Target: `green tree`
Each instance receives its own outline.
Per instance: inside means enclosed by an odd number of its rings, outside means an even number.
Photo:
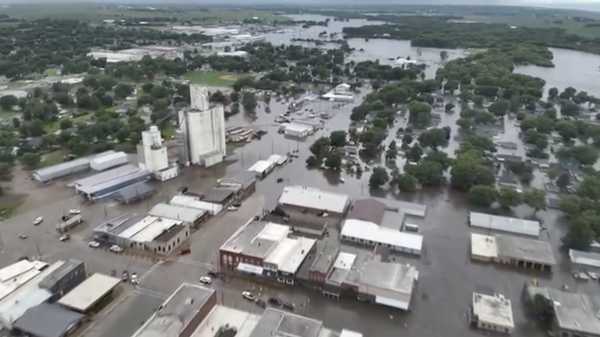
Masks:
[[[445,179],[444,174],[444,170],[443,166],[439,163],[434,161],[426,160],[422,160],[416,166],[411,168],[410,172],[422,185],[427,186],[439,186],[445,183]]]
[[[384,184],[388,182],[389,178],[389,176],[385,168],[381,167],[375,167],[372,172],[371,176],[369,180],[369,187],[372,189],[380,189]]]
[[[325,165],[330,169],[332,170],[339,171],[341,167],[342,159],[341,154],[337,151],[330,151],[327,156],[325,161]]]
[[[471,187],[469,191],[469,201],[474,205],[481,207],[490,207],[496,200],[497,196],[497,192],[495,188],[491,186],[485,185],[476,185]]]
[[[60,128],[63,130],[69,129],[69,128],[73,127],[73,123],[72,123],[71,119],[65,119],[67,118],[60,120]]]
[[[328,137],[322,137],[318,139],[311,145],[310,150],[313,155],[317,158],[321,159],[325,157],[329,151],[330,145],[330,138]]]
[[[37,153],[32,152],[24,154],[21,158],[21,163],[28,169],[36,169],[41,161],[41,156]]]
[[[395,141],[392,141],[389,145],[387,150],[386,151],[385,156],[386,160],[391,161],[392,161],[396,160],[398,151],[397,150],[397,146]]]
[[[563,239],[563,244],[567,247],[572,249],[583,250],[588,250],[590,245],[594,238],[595,234],[591,226],[588,222],[583,219],[577,219],[570,224],[568,231],[566,235]]]
[[[407,159],[412,162],[418,162],[420,159],[423,153],[423,151],[419,144],[415,144],[414,146],[410,148],[406,155]]]
[[[502,99],[500,99],[489,106],[488,110],[497,116],[502,116],[506,114],[507,113],[510,106],[510,102],[506,100]]]
[[[583,182],[579,186],[577,190],[577,195],[583,198],[588,198],[592,200],[600,200],[600,178],[595,176],[587,175],[589,176],[585,176]]]
[[[321,165],[322,161],[313,155],[312,155],[308,157],[306,161],[307,166],[313,168],[318,167]]]
[[[421,145],[426,147],[430,147],[435,150],[438,147],[443,146],[447,146],[450,135],[449,134],[449,129],[432,128],[420,134],[418,139]]]
[[[403,174],[398,176],[396,180],[397,184],[398,187],[401,192],[405,192],[410,193],[417,191],[416,190],[417,179],[411,175],[409,174]]]
[[[408,106],[409,112],[409,122],[414,126],[418,128],[424,128],[428,126],[431,122],[431,106],[426,103],[416,101],[412,101]]]
[[[548,98],[549,100],[553,100],[557,98],[558,96],[558,89],[555,87],[553,87],[548,90]]]
[[[568,173],[566,172],[564,172],[560,174],[556,181],[557,186],[563,191],[570,185],[570,177]]]
[[[346,132],[342,130],[338,130],[336,131],[332,131],[329,138],[330,138],[330,142],[331,146],[338,147],[340,147],[346,145]]]
[[[527,191],[523,195],[523,201],[529,206],[534,209],[534,214],[541,210],[546,210],[546,195],[544,191],[537,189],[532,189]]]
[[[463,191],[468,191],[473,185],[492,185],[495,181],[495,177],[490,167],[483,163],[481,153],[475,150],[471,150],[459,154],[456,159],[451,169],[451,183],[453,187]]]
[[[510,208],[518,205],[522,202],[521,195],[516,191],[510,188],[502,187],[498,192],[498,201],[502,208],[506,209],[510,209]]]
[[[244,92],[242,98],[242,105],[246,113],[254,114],[256,112],[257,102],[255,94],[251,92]]]
[[[18,104],[18,99],[16,96],[12,95],[6,95],[1,97],[0,98],[0,107],[4,110],[8,111]]]
[[[121,83],[115,87],[114,91],[115,97],[119,99],[123,99],[132,94],[133,92],[133,87],[127,84]]]

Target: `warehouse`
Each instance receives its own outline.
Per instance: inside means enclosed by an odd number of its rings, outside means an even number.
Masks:
[[[479,329],[509,334],[514,330],[514,322],[511,301],[500,294],[490,295],[474,292],[473,297],[471,323]]]
[[[230,188],[235,190],[236,198],[241,201],[254,193],[256,188],[256,175],[251,172],[247,171],[242,171],[235,175],[226,177],[218,180],[218,186]]]
[[[222,187],[212,187],[207,193],[202,196],[201,200],[206,202],[223,205],[224,206],[232,202],[234,195],[234,190],[230,188]]]
[[[102,171],[118,166],[128,163],[127,153],[123,152],[112,152],[101,156],[97,156],[90,161],[90,166],[92,170],[98,171]]]
[[[275,168],[276,164],[270,161],[264,160],[259,160],[249,168],[248,167],[248,171],[253,172],[256,176],[258,178],[263,179]]]
[[[486,230],[491,230],[508,233],[534,237],[539,237],[540,229],[540,223],[536,221],[507,217],[475,212],[470,212],[469,221],[470,226]]]
[[[380,226],[370,222],[352,219],[345,220],[341,232],[342,240],[372,247],[385,247],[394,251],[417,255],[421,255],[423,237],[417,234],[402,232],[392,229]]]
[[[121,237],[120,234],[144,218],[144,216],[136,216],[129,214],[123,214],[104,221],[94,228],[93,235],[94,240],[112,245],[118,245],[122,247],[130,246],[128,238]]]
[[[153,216],[147,216],[119,233],[119,237],[121,237],[122,241],[127,243],[123,246],[141,250],[153,250],[152,243],[158,236],[176,226],[183,226],[182,221],[172,219]]]
[[[15,322],[14,329],[23,334],[33,337],[64,337],[72,333],[80,324],[84,317],[84,315],[68,310],[59,305],[55,304],[43,303],[26,311],[24,315]]]
[[[556,263],[553,254],[551,246],[548,242],[537,240],[505,235],[496,235],[494,236],[471,233],[471,255],[474,260],[514,265],[523,268],[549,272]]]
[[[133,165],[125,165],[75,181],[74,185],[77,192],[90,200],[96,200],[110,196],[123,188],[132,184],[150,179],[151,175],[149,171],[139,168]]]
[[[595,269],[600,268],[600,254],[598,253],[582,251],[571,249],[569,251],[569,256],[572,264],[578,266],[578,267],[589,268]]]
[[[61,297],[85,280],[86,274],[85,264],[81,261],[76,259],[68,259],[61,264],[58,268],[48,275],[40,282],[39,286],[50,291],[53,295],[54,299]]]
[[[183,283],[171,294],[159,308],[131,337],[154,337],[158,336],[167,337],[190,337],[196,329],[210,313],[216,305],[216,290],[189,283]]]
[[[114,194],[113,198],[121,203],[128,204],[140,201],[150,197],[155,193],[155,188],[146,182],[141,182],[135,183],[119,190]]]
[[[81,313],[87,313],[94,310],[98,307],[103,305],[110,297],[115,288],[118,286],[121,281],[120,279],[97,273],[96,272],[64,296],[58,300],[58,303],[68,308]]]
[[[200,210],[206,211],[208,214],[213,216],[220,213],[223,209],[223,206],[218,204],[202,201],[197,197],[186,195],[176,195],[171,199],[170,204],[173,205],[178,206]]]
[[[44,183],[73,174],[84,172],[90,169],[90,163],[93,159],[114,153],[114,151],[107,151],[99,154],[80,158],[46,167],[33,171],[33,177],[36,181]]]
[[[304,124],[298,123],[289,123],[284,126],[284,134],[289,137],[300,138],[304,138],[310,135],[314,132],[314,128],[312,126]]]
[[[184,207],[171,204],[159,203],[154,206],[148,213],[148,214],[153,216],[177,220],[181,221],[191,226],[195,227],[205,220],[208,215],[208,213],[204,210],[193,208]]]

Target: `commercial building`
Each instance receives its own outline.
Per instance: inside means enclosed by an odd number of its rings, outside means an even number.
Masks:
[[[176,220],[183,222],[192,226],[196,226],[202,222],[207,216],[207,212],[201,209],[192,208],[175,205],[171,204],[163,203],[159,203],[154,206],[147,214],[158,217]]]
[[[276,309],[268,308],[264,312],[258,323],[253,330],[249,337],[282,336],[307,337],[319,337],[323,328],[322,322],[317,320]]]
[[[150,215],[133,224],[119,233],[118,235],[124,247],[135,249],[141,251],[147,251],[161,255],[169,255],[180,248],[181,245],[188,243],[190,235],[190,227],[181,220],[152,216]]]
[[[597,316],[600,309],[600,297],[596,294],[590,295],[582,293],[576,293],[550,288],[526,285],[526,298],[531,306],[535,300],[538,305],[539,303],[535,298],[540,296],[544,299],[548,308],[548,312],[552,312],[554,316],[552,327],[553,332],[555,336],[568,337],[596,337],[600,336],[600,318]]]
[[[313,126],[301,123],[292,122],[283,126],[284,128],[284,133],[286,136],[298,138],[304,138],[310,135],[314,132],[314,128]]]
[[[523,268],[550,272],[556,263],[553,254],[551,246],[548,242],[537,240],[505,235],[496,235],[494,236],[471,233],[471,255],[473,259],[486,262],[493,262],[512,265]]]
[[[392,262],[384,262],[376,257],[363,254],[359,255],[346,252],[340,252],[334,262],[322,287],[323,294],[338,298],[345,294],[353,294],[357,300],[369,302],[405,311],[410,310],[412,296],[419,274],[415,267],[410,265]]]
[[[276,167],[275,163],[265,160],[259,160],[251,166],[248,170],[249,172],[253,172],[256,176],[257,178],[261,178],[261,179],[265,178],[268,174],[272,172],[272,170]]]
[[[213,216],[220,213],[223,209],[223,205],[208,202],[200,200],[199,197],[188,195],[176,195],[171,199],[170,204],[173,205],[178,206],[195,209],[207,212],[208,214]]]
[[[102,171],[118,166],[128,163],[128,158],[126,152],[112,152],[101,156],[97,156],[90,161],[90,166],[92,170],[98,171]]]
[[[174,178],[178,175],[178,167],[175,165],[170,166],[168,160],[168,155],[166,146],[164,146],[160,131],[157,126],[153,125],[148,130],[142,132],[141,143],[137,145],[138,161],[139,168],[145,169],[151,172],[158,181],[165,181]]]
[[[144,169],[141,169],[133,165],[124,165],[122,166],[75,181],[74,185],[77,192],[89,200],[95,200],[111,196],[119,190],[130,185],[141,181],[145,181],[149,179],[152,173]]]
[[[202,196],[201,200],[207,202],[215,204],[223,205],[224,206],[232,202],[234,198],[235,194],[235,190],[227,187],[212,187],[207,193]]]
[[[514,322],[511,301],[500,294],[490,295],[474,292],[473,295],[473,299],[471,317],[471,323],[478,328],[491,331],[509,334],[514,330]]]
[[[572,264],[578,267],[584,268],[595,269],[600,268],[600,253],[580,251],[579,250],[569,249],[569,256]]]
[[[44,278],[39,284],[40,288],[49,290],[53,295],[54,299],[61,297],[85,280],[86,274],[85,264],[81,261],[76,259],[68,259],[61,264],[58,268]]]
[[[84,317],[84,315],[68,310],[57,304],[43,303],[27,310],[14,324],[14,330],[31,337],[64,337],[72,333],[80,324]]]
[[[182,162],[187,164],[200,165],[207,167],[220,163],[224,158],[226,154],[226,135],[225,128],[224,109],[222,105],[210,105],[208,98],[208,92],[206,88],[194,85],[190,85],[191,107],[188,109],[184,109],[179,112],[179,124],[183,145]]]
[[[198,285],[187,283],[183,283],[171,294],[159,308],[131,337],[190,337],[196,329],[207,317],[216,305],[216,293],[214,289],[206,288]]]
[[[92,311],[106,302],[110,297],[114,290],[119,284],[121,281],[120,279],[97,273],[95,273],[88,278],[57,301],[57,303],[62,305],[77,312],[86,313]]]
[[[138,216],[130,214],[122,214],[102,222],[93,229],[93,239],[110,245],[118,245],[122,247],[127,247],[130,243],[128,238],[119,235],[145,217],[143,216]]]
[[[409,224],[405,222],[408,216],[415,218],[424,218],[426,214],[427,206],[420,204],[408,202],[385,200],[377,198],[371,198],[367,199],[361,199],[353,201],[346,219],[354,219],[368,222],[392,229],[398,229],[405,228]],[[407,219],[411,221],[420,221],[416,219]]]
[[[323,95],[322,94],[322,98],[332,101],[350,102],[354,100],[354,95],[351,91],[351,86],[345,83],[341,83],[334,88],[330,91]]]
[[[256,189],[256,176],[252,172],[246,171],[242,171],[237,174],[220,179],[217,184],[220,187],[225,187],[230,188],[235,190],[236,198],[241,201],[254,193]]]
[[[80,158],[46,167],[33,171],[33,178],[39,182],[44,183],[73,174],[84,172],[90,169],[90,163],[93,159],[114,153],[114,151],[108,151],[96,155]]]
[[[372,247],[384,247],[394,251],[416,255],[421,255],[423,241],[423,237],[418,234],[403,232],[381,226],[371,222],[353,219],[349,219],[344,221],[341,233],[342,240]]]
[[[138,182],[118,190],[113,196],[113,199],[125,204],[128,204],[143,200],[150,197],[151,195],[155,193],[155,188],[151,185],[146,182]]]
[[[283,283],[294,284],[298,270],[308,256],[314,254],[315,240],[302,237],[290,237],[291,231],[290,227],[269,222],[250,220],[230,237],[221,247],[219,251],[220,257],[220,265],[222,269],[232,269],[240,272],[262,276],[269,277]]]
[[[317,287],[321,287],[325,282],[332,268],[340,250],[339,244],[336,242],[332,242],[328,240],[322,240],[317,242],[315,253],[315,256],[309,269],[308,277]]]
[[[470,212],[469,219],[469,223],[471,227],[487,230],[489,230],[534,237],[539,237],[540,231],[540,223],[536,221],[522,219],[509,217],[499,216],[489,214],[474,212]]]
[[[346,195],[329,192],[311,187],[297,186],[285,186],[278,202],[278,210],[284,214],[296,231],[303,232],[309,234],[322,235],[328,226],[336,226],[341,222],[349,207],[350,203],[350,198]]]

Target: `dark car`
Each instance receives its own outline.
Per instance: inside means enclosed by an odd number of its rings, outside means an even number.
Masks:
[[[266,304],[264,300],[260,299],[258,299],[255,301],[256,305],[257,305],[262,308],[266,308]]]
[[[277,306],[278,307],[282,305],[282,304],[281,300],[275,297],[271,297],[268,299],[268,303],[273,306]]]
[[[283,308],[289,311],[294,311],[295,307],[292,303],[283,302],[282,305]]]
[[[218,278],[219,276],[217,272],[213,271],[208,271],[207,275],[213,278]]]

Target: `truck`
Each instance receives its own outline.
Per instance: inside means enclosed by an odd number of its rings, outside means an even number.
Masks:
[[[56,230],[60,233],[64,233],[68,231],[72,228],[84,221],[83,220],[81,214],[69,214],[61,217],[61,221],[56,225]]]

